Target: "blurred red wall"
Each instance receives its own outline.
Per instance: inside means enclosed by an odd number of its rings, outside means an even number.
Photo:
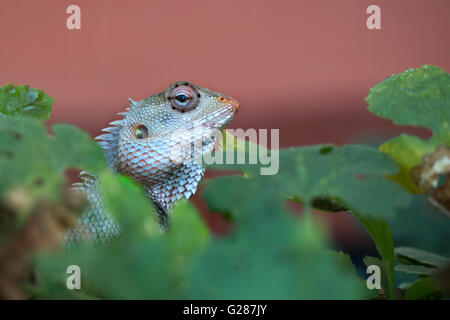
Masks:
[[[280,128],[281,146],[331,142],[338,144],[354,140],[360,132],[379,132],[392,135],[399,131],[386,120],[380,119],[368,113],[365,99],[369,88],[392,74],[427,64],[433,64],[449,71],[450,0],[398,0],[394,1],[326,0],[199,0],[185,1],[163,0],[134,1],[104,0],[13,0],[0,0],[0,86],[11,82],[41,88],[57,99],[51,122],[67,122],[81,127],[94,135],[128,105],[127,97],[140,99],[165,89],[174,80],[188,80],[235,97],[242,105],[231,127],[250,128]],[[67,30],[66,25],[66,7],[74,3],[81,7],[81,30]],[[371,3],[381,6],[381,30],[367,30],[366,25],[366,9]]]

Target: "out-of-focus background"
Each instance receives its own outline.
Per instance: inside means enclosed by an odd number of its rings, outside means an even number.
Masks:
[[[450,0],[404,0],[388,1],[342,0],[196,0],[190,1],[168,0],[125,1],[119,0],[18,0],[12,1],[0,0],[0,86],[10,83],[27,84],[44,90],[56,99],[50,123],[63,122],[74,124],[95,135],[127,107],[129,97],[140,99],[163,90],[174,80],[187,80],[234,97],[240,101],[241,108],[230,128],[280,128],[280,147],[325,143],[340,144],[354,142],[370,143],[395,136],[401,130],[390,123],[369,113],[364,99],[372,86],[394,73],[402,72],[408,68],[431,64],[450,70],[450,43],[448,39],[450,28]],[[368,239],[348,214],[326,215],[338,246],[356,249],[368,245]],[[66,26],[66,9],[71,3],[81,7],[81,30],[68,30]],[[381,30],[368,30],[366,26],[367,8],[371,3],[381,7]],[[200,207],[213,229],[221,233],[225,227],[217,215],[209,215],[197,194],[193,201]],[[401,127],[402,131],[426,137],[430,133],[419,129]]]

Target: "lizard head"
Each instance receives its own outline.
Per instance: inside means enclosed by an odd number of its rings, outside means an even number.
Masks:
[[[159,137],[169,135],[178,130],[184,130],[192,124],[196,122],[210,128],[221,129],[230,121],[237,110],[239,106],[238,102],[232,98],[223,94],[211,91],[188,82],[175,82],[168,87],[165,91],[151,96],[143,100],[136,102],[130,100],[132,105],[129,112],[126,115],[125,122],[129,124],[127,128],[123,128],[123,137],[127,137],[131,139],[138,139],[143,136],[151,137]]]
[[[198,86],[189,82],[174,82],[166,90],[139,101],[130,100],[131,104],[127,111],[123,113],[124,119],[112,122],[110,127],[103,129],[106,133],[96,138],[105,151],[109,165],[114,170],[128,175],[143,183],[153,201],[166,212],[171,202],[182,197],[188,198],[193,194],[203,174],[204,170],[201,164],[191,162],[193,157],[209,152],[213,149],[218,133],[231,121],[239,106],[238,102],[229,96]],[[186,154],[186,150],[197,150],[192,154]],[[190,148],[196,144],[198,148]]]
[[[234,99],[226,95],[203,88],[192,83],[179,81],[172,84],[164,91],[150,96],[140,101],[134,101],[130,99],[130,106],[126,112],[118,113],[125,118],[111,123],[109,127],[103,129],[104,133],[96,138],[106,153],[108,162],[111,168],[117,171],[121,171],[117,152],[121,149],[134,146],[138,147],[148,145],[157,140],[166,139],[179,133],[187,132],[194,129],[196,125],[213,132],[215,130],[222,130],[233,118],[239,107],[239,103]],[[207,140],[207,134],[203,133],[203,139]],[[132,159],[122,159],[123,163]]]

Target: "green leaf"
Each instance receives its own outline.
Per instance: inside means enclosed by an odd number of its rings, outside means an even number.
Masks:
[[[369,110],[379,116],[391,119],[397,124],[419,126],[433,130],[433,136],[426,141],[416,137],[404,134],[385,143],[379,149],[388,154],[396,161],[400,168],[400,172],[393,175],[393,179],[400,183],[412,192],[419,193],[419,189],[411,177],[411,169],[421,164],[423,156],[432,152],[441,145],[450,145],[450,75],[440,68],[428,65],[415,69],[410,69],[403,73],[394,75],[372,88],[366,100],[369,104]]]
[[[254,221],[254,227],[241,225],[233,234],[229,240],[215,238],[212,243],[201,255],[194,265],[189,276],[191,283],[187,296],[196,299],[347,299],[358,299],[366,296],[361,289],[361,283],[355,276],[351,268],[342,267],[342,262],[336,259],[335,253],[323,249],[324,238],[317,225],[306,217],[296,222],[286,213],[271,210],[281,210],[270,207],[271,212],[274,218],[264,221],[268,216],[261,217],[261,221]],[[271,227],[273,236],[264,238],[266,229]]]
[[[279,172],[275,175],[261,175],[260,165],[236,165],[228,164],[211,166],[215,168],[244,171],[245,178],[235,176],[215,179],[213,183],[219,183],[224,179],[228,180],[221,188],[226,190],[228,184],[233,188],[238,188],[241,181],[255,181],[254,186],[263,194],[273,193],[276,197],[284,199],[296,199],[309,206],[317,198],[328,197],[333,199],[353,212],[376,218],[385,218],[395,216],[398,209],[406,206],[410,200],[410,196],[394,184],[384,178],[395,171],[397,167],[391,159],[374,148],[365,146],[351,145],[339,147],[319,145],[319,146],[284,149],[279,151]],[[244,195],[236,193],[236,198],[229,202],[223,198],[216,199],[210,204],[214,207],[218,204],[223,204],[226,208],[220,208],[228,212],[235,206],[239,204]],[[327,154],[320,153],[323,148],[332,148]],[[205,197],[215,197],[211,194],[205,192]]]
[[[134,182],[129,178],[125,176],[117,176],[108,172],[102,175],[101,178],[107,211],[118,221],[121,228],[122,237],[130,237],[137,241],[141,240],[146,241],[150,238],[161,236],[162,233],[157,221],[157,215],[153,207],[148,199],[144,194],[142,186]],[[170,229],[167,237],[170,245],[176,247],[187,256],[191,256],[206,245],[210,239],[210,233],[194,207],[188,201],[179,201],[171,213],[172,220]],[[190,228],[186,229],[187,224]]]
[[[397,168],[394,162],[387,156],[372,148],[364,146],[349,146],[337,147],[327,145],[319,146],[287,149],[279,151],[279,172],[272,176],[261,175],[260,165],[214,165],[213,168],[243,171],[244,176],[226,176],[211,180],[203,193],[211,210],[230,214],[239,226],[236,232],[240,234],[240,229],[250,228],[262,244],[263,239],[271,239],[270,243],[264,244],[269,248],[280,240],[275,241],[272,236],[274,228],[284,229],[276,226],[282,222],[283,215],[287,215],[282,208],[287,198],[302,203],[308,212],[311,207],[317,206],[317,199],[331,199],[335,203],[332,207],[348,208],[365,226],[371,234],[383,259],[383,266],[386,277],[385,286],[388,296],[392,298],[394,294],[394,255],[392,234],[388,225],[383,219],[396,217],[398,209],[405,207],[409,202],[411,197],[400,187],[385,179],[385,176],[395,172]],[[236,142],[234,150],[241,152],[249,152],[244,143]],[[256,225],[255,221],[266,221]],[[289,235],[286,230],[282,237]],[[271,155],[277,154],[272,151]]]
[[[394,294],[394,249],[392,233],[384,219],[394,219],[398,210],[407,206],[412,198],[403,189],[384,178],[397,170],[395,163],[387,156],[375,149],[370,147],[353,145],[337,147],[327,145],[280,150],[279,156],[280,170],[275,176],[261,176],[259,170],[259,166],[243,165],[222,165],[222,168],[235,169],[244,171],[244,176],[227,176],[214,179],[204,191],[204,195],[211,209],[217,211],[231,213],[237,222],[251,224],[257,219],[267,219],[271,211],[263,208],[270,205],[272,208],[286,199],[293,199],[308,207],[316,206],[318,199],[328,198],[345,208],[355,215],[371,234],[382,257],[387,281],[385,286],[388,296],[392,298]],[[266,237],[270,237],[271,230],[266,230]]]
[[[144,193],[143,187],[124,175],[119,176],[106,172],[100,176],[101,185],[104,192],[104,198],[106,210],[113,218],[117,220],[120,226],[122,236],[138,239],[146,238],[156,236],[161,233],[156,218],[156,212],[147,198]]]
[[[433,268],[427,267],[420,265],[405,265],[401,264],[403,265],[396,265],[395,267],[395,271],[397,271],[411,274],[424,275],[429,276],[434,275],[438,272],[438,268]]]
[[[351,259],[349,254],[347,254],[341,251],[337,252],[335,251],[331,251],[334,255],[335,260],[338,265],[339,266],[343,268],[348,272],[354,275],[355,276],[357,276],[356,268]],[[372,290],[368,289],[367,285],[367,281],[364,277],[358,280],[360,280],[360,289],[362,296],[363,294],[364,299],[369,299],[378,296],[378,292],[376,290]]]
[[[169,231],[169,240],[172,246],[176,247],[188,257],[195,255],[207,246],[211,240],[211,235],[209,230],[201,218],[194,206],[189,201],[179,201],[171,213],[172,220],[171,221],[171,227]],[[185,266],[184,262],[179,265]],[[191,227],[188,228],[184,227],[187,225]]]
[[[430,266],[439,268],[443,268],[450,265],[450,259],[446,257],[430,252],[410,247],[396,247],[395,250],[395,254],[398,259],[406,259],[411,261],[411,263],[417,264],[421,264],[426,266]]]
[[[409,286],[405,293],[404,299],[407,300],[412,300],[423,299],[427,298],[437,291],[438,291],[431,278],[421,278],[423,279],[419,279],[413,283]]]
[[[54,102],[54,98],[50,97],[41,90],[29,87],[28,85],[16,86],[9,84],[0,88],[0,117],[11,116],[26,116],[42,120],[47,120],[52,110],[52,106]]]
[[[5,197],[7,192],[20,189],[25,191],[28,196],[34,199],[42,197],[57,200],[64,182],[64,170],[74,167],[95,172],[106,168],[103,152],[99,146],[84,132],[74,127],[67,125],[55,125],[53,129],[55,136],[51,137],[47,134],[46,129],[38,120],[25,117],[8,117],[0,119],[0,173],[2,178],[0,182],[0,197]]]
[[[367,229],[374,240],[378,251],[383,260],[380,263],[376,262],[382,270],[384,281],[382,281],[382,285],[387,295],[391,299],[393,299],[395,295],[395,283],[394,260],[394,244],[392,232],[387,222],[383,220],[359,216],[358,218]]]

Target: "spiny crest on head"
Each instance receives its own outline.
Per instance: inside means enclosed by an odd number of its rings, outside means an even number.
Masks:
[[[117,162],[117,152],[120,135],[120,132],[124,119],[120,119],[110,123],[110,126],[103,129],[100,131],[106,132],[96,137],[95,138],[103,149],[105,153],[107,162],[110,168],[114,171],[118,171]],[[130,107],[126,108],[126,112],[119,112],[118,115],[124,117],[128,111],[141,105],[140,101],[137,102],[130,98],[129,99],[130,103]]]
[[[128,98],[130,102],[130,106],[129,110],[131,107],[131,109],[141,106],[141,101],[134,101],[133,99],[129,98]]]

